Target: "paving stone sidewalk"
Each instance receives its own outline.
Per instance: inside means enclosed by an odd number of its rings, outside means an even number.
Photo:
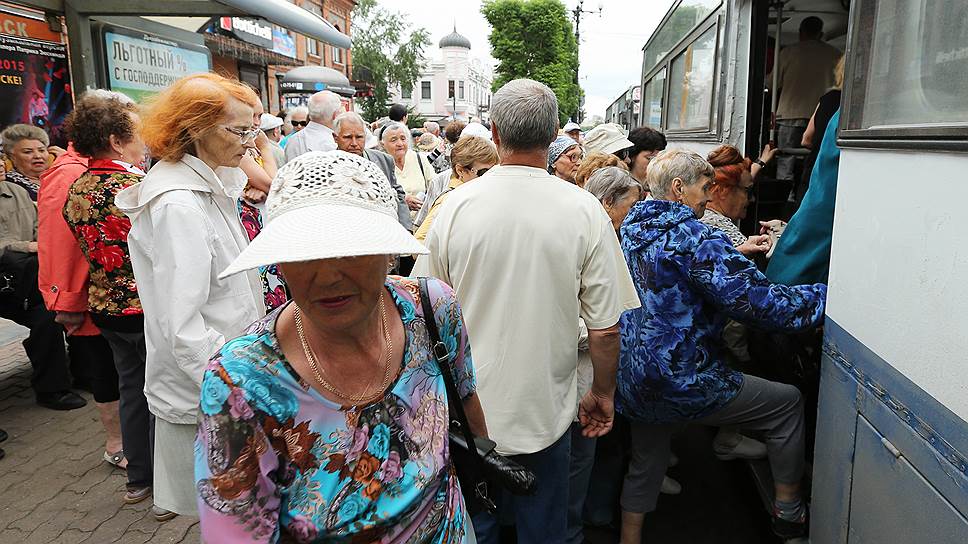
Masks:
[[[0,460],[0,543],[22,544],[61,543],[65,544],[144,543],[195,543],[200,541],[197,518],[178,517],[166,523],[157,523],[150,513],[151,500],[135,505],[124,505],[122,499],[125,481],[124,472],[103,462],[104,436],[91,394],[81,393],[89,403],[85,408],[66,412],[49,410],[36,405],[29,382],[31,367],[20,344],[26,330],[0,319],[0,427],[9,433],[10,438],[0,445],[6,452],[6,457]]]

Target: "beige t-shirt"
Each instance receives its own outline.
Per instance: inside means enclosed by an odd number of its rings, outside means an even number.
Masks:
[[[624,261],[616,234],[604,209],[593,195],[540,169],[521,166],[499,166],[451,194],[436,217],[425,242],[431,254],[419,257],[412,275],[436,276],[454,287],[463,310],[478,379],[478,391],[491,437],[502,454],[534,453],[550,446],[567,431],[577,412],[579,316],[591,331],[615,326],[624,311],[641,306],[627,268],[619,265]]]
[[[813,114],[821,96],[835,84],[834,70],[842,54],[837,48],[819,40],[809,40],[785,47],[780,52],[778,85],[780,89],[777,111],[777,119],[809,119]],[[772,74],[766,78],[772,85]]]

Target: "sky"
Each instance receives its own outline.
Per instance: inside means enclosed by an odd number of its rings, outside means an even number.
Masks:
[[[607,106],[639,79],[642,60],[641,48],[675,0],[585,0],[584,11],[593,11],[582,16],[580,29],[581,33],[579,81],[586,94],[585,111],[587,119],[595,115],[604,116]],[[452,31],[456,21],[457,31],[469,39],[472,45],[472,54],[497,66],[490,54],[488,39],[491,28],[480,12],[481,1],[475,0],[423,1],[405,0],[379,0],[380,5],[392,11],[406,14],[411,24],[426,28],[430,33],[433,46],[427,52],[428,58],[435,58],[437,53],[436,43]],[[579,0],[563,0],[569,10],[574,9]],[[599,4],[603,10],[598,13]]]

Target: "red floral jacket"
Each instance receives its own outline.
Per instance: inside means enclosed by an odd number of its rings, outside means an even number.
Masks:
[[[127,238],[131,225],[129,218],[117,208],[114,201],[118,192],[140,181],[144,174],[136,168],[119,161],[92,159],[87,170],[70,188],[63,213],[90,265],[89,306],[91,314],[109,316],[139,316],[143,314],[128,250]]]

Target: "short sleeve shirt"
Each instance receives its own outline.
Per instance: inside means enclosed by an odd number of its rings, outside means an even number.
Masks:
[[[416,281],[392,277],[386,283],[403,321],[406,338],[402,371],[383,399],[354,409],[340,406],[312,390],[292,369],[280,348],[274,326],[283,307],[255,323],[245,335],[227,343],[212,360],[203,377],[201,400],[202,415],[195,451],[195,474],[203,541],[214,542],[387,542],[460,543],[466,541],[465,504],[450,462],[448,436],[449,422],[447,398],[443,377],[432,357]],[[451,364],[459,395],[465,399],[475,391],[475,375],[460,309],[449,286],[433,280],[428,285],[442,340],[456,356]]]
[[[489,434],[503,454],[535,453],[551,445],[566,432],[576,413],[579,316],[591,331],[615,326],[624,311],[640,306],[612,224],[600,202],[591,194],[540,169],[522,166],[499,166],[449,194],[424,241],[431,254],[419,257],[412,274],[436,276],[453,285],[465,314],[469,337],[475,348],[478,391],[487,420]]]

